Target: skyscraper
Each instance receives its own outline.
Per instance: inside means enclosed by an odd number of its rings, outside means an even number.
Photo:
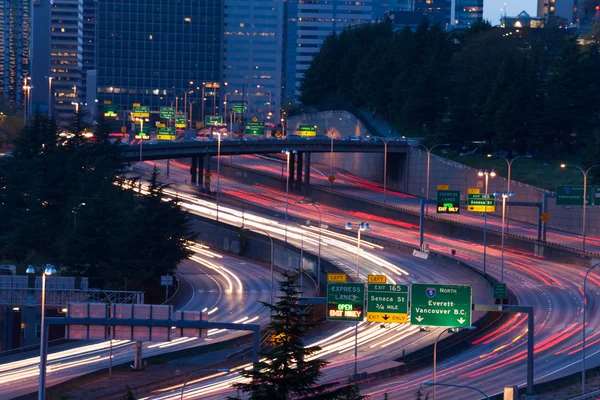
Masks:
[[[283,40],[284,2],[269,0],[225,0],[224,25],[223,81],[228,84],[222,86],[222,92],[227,94],[229,104],[242,102],[242,96],[247,103],[247,117],[256,117],[268,122],[279,122],[283,60],[282,54]]]
[[[339,33],[346,27],[383,20],[383,15],[386,11],[410,9],[412,0],[392,0],[388,1],[374,0],[367,0],[356,2],[350,2],[346,0],[329,0],[324,2],[317,0],[287,0],[285,32],[285,77],[284,84],[285,102],[293,102],[300,94],[299,89],[304,72],[308,69],[313,57],[319,50],[325,38],[332,33]]]
[[[54,99],[53,106],[53,114],[59,123],[65,125],[82,103],[84,103],[82,95],[84,91],[82,85],[83,81],[82,77],[83,37],[83,0],[54,0],[51,12],[50,67],[50,74],[53,78],[52,83],[52,90]]]
[[[150,107],[152,112],[158,113],[159,107],[177,103],[179,111],[188,108],[190,102],[200,103],[202,82],[220,82],[222,71],[222,18],[223,0],[207,0],[200,2],[195,0],[101,0],[98,7],[97,56],[96,60],[99,104],[109,100],[122,116],[131,110],[134,103]],[[187,97],[188,104],[184,107],[183,97]]]
[[[24,88],[24,78],[30,77],[31,37],[31,0],[0,0],[0,21],[2,25],[0,29],[0,47],[2,51],[0,66],[0,94],[3,101],[0,106],[5,113],[14,112],[22,108],[27,92]]]

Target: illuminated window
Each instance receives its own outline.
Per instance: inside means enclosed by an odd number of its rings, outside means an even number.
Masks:
[[[186,22],[191,23],[191,18],[189,17],[185,17],[184,20]]]

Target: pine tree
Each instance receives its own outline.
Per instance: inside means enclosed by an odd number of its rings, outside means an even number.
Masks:
[[[241,371],[241,375],[251,380],[247,383],[235,383],[234,387],[247,394],[254,400],[271,399],[269,400],[306,399],[359,399],[358,388],[354,386],[331,391],[336,383],[317,384],[319,380],[323,375],[322,369],[327,365],[326,361],[314,358],[315,353],[321,349],[317,346],[305,347],[303,340],[315,325],[309,322],[309,316],[306,312],[307,306],[299,304],[300,290],[298,283],[299,273],[291,274],[285,273],[279,289],[283,293],[275,304],[262,303],[273,311],[269,327],[271,331],[271,337],[268,343],[268,349],[261,353],[264,360],[254,364],[254,369]]]

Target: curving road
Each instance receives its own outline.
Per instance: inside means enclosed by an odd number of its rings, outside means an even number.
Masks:
[[[536,345],[535,376],[536,382],[552,379],[576,371],[580,366],[582,290],[581,290],[583,270],[575,266],[557,264],[531,254],[507,248],[505,256],[505,280],[509,288],[516,293],[521,304],[535,306],[535,327]],[[473,385],[485,390],[489,394],[500,392],[505,385],[522,385],[525,381],[525,365],[527,324],[526,316],[515,314],[504,324],[493,332],[482,332],[468,351],[439,363],[438,382]],[[321,206],[324,222],[330,225],[343,226],[347,220],[365,220],[371,222],[372,230],[368,236],[400,241],[416,246],[418,242],[417,232],[414,226],[408,226],[400,221],[387,220],[357,211],[347,211]],[[285,193],[262,187],[255,187],[221,178],[222,193],[269,208],[280,216],[285,206]],[[376,394],[388,393],[393,398],[405,398],[412,395],[423,381],[431,380],[432,369],[430,367],[401,377],[397,377],[388,382],[376,382],[362,392]],[[456,257],[475,265],[481,265],[482,246],[474,243],[428,234],[426,239],[432,250],[448,254],[451,248],[457,250]],[[599,364],[598,358],[600,333],[597,329],[600,321],[596,315],[598,288],[594,286],[594,294],[588,293],[588,367]],[[297,203],[300,198],[290,196],[289,214],[304,218],[308,216],[314,221],[316,212],[311,206]],[[496,277],[500,275],[500,251],[496,248],[488,248],[488,272]],[[455,396],[459,398],[473,398],[473,394],[456,389],[439,388],[440,399]],[[402,348],[400,343],[393,346],[386,361],[383,355],[376,361],[376,369],[383,369],[391,363],[393,351]],[[335,369],[327,372],[327,378],[333,380],[348,376],[348,366],[343,373]],[[198,390],[225,390],[221,384],[206,382],[207,388]],[[346,362],[339,353],[336,357],[327,356],[334,366]],[[174,180],[187,178],[187,171],[183,169],[171,175]],[[600,285],[600,275],[591,274],[591,285]],[[326,343],[339,342],[339,338],[329,338]],[[229,375],[218,379],[235,379]]]

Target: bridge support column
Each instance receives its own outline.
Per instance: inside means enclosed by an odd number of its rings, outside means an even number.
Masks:
[[[303,160],[304,152],[299,152],[298,155],[297,164],[296,181],[296,185],[295,185],[298,190],[301,188],[302,184],[302,172]]]
[[[191,174],[191,182],[192,184],[196,184],[197,182],[197,162],[198,160],[196,156],[192,156],[191,161],[191,166],[190,170]]]
[[[204,174],[203,172],[205,160],[204,162],[204,155],[199,155],[198,158],[198,164],[197,181],[202,190],[203,190],[205,185],[204,178]]]
[[[295,169],[294,170],[296,160],[296,156],[294,153],[290,153],[289,158],[290,156],[289,167],[289,178],[290,184],[293,188],[294,181]]]
[[[310,175],[311,159],[311,155],[310,151],[305,153],[304,168],[304,180],[303,191],[303,195],[306,196],[308,195],[308,188],[310,184]]]
[[[210,193],[210,186],[212,178],[211,176],[207,177],[207,174],[210,174],[211,170],[211,156],[205,156],[204,159],[204,185],[203,189],[205,193]]]
[[[136,341],[136,344],[134,358],[134,369],[139,371],[143,369],[142,356],[142,342],[140,341]]]

